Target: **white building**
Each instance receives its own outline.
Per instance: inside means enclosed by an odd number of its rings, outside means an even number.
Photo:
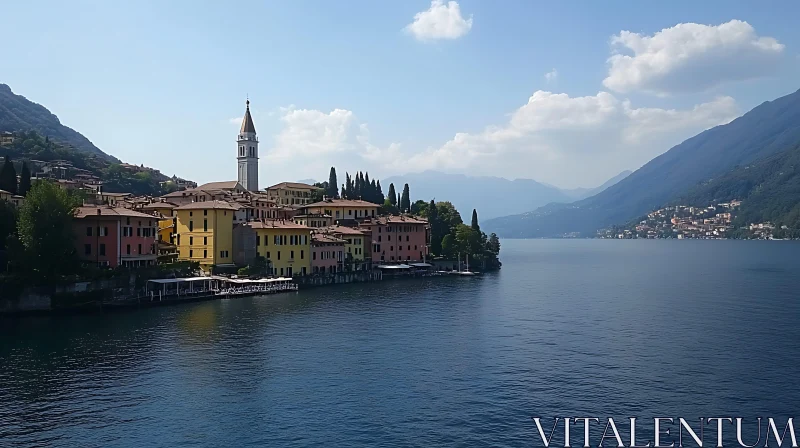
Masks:
[[[254,192],[258,192],[258,141],[254,125],[249,108],[249,100],[246,101],[246,111],[237,140],[238,182],[248,190]]]

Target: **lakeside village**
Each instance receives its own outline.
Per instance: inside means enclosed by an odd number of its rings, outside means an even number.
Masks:
[[[173,191],[159,197],[102,191],[102,181],[83,170],[74,170],[64,161],[49,162],[43,170],[31,174],[25,164],[21,177],[7,173],[15,168],[6,160],[0,182],[0,232],[6,231],[4,273],[0,283],[17,286],[15,295],[42,297],[30,287],[48,285],[49,296],[91,296],[102,304],[163,300],[167,298],[279,291],[309,285],[379,280],[389,276],[422,276],[455,273],[467,275],[500,268],[498,236],[481,233],[474,209],[471,225],[466,225],[450,202],[411,201],[408,183],[399,195],[391,184],[385,197],[379,182],[359,172],[339,187],[334,167],[327,182],[312,185],[283,181],[262,190],[258,183],[258,140],[248,101],[236,146],[238,180],[195,184],[184,179],[170,180]],[[127,170],[150,169],[127,164]]]
[[[652,212],[638,222],[626,226],[614,227],[600,230],[597,234],[598,238],[623,239],[767,239],[784,239],[775,235],[781,230],[788,230],[785,226],[779,230],[771,222],[753,223],[743,226],[734,226],[737,213],[742,203],[739,199],[701,207],[681,205],[669,206]]]

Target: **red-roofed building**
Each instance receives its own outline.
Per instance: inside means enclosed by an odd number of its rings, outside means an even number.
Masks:
[[[359,225],[363,228],[371,230],[372,250],[372,263],[410,262],[424,262],[428,256],[428,247],[430,227],[427,221],[420,218],[408,216],[389,216],[366,220]]]

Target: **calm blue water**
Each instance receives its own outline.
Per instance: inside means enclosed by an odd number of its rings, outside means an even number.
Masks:
[[[105,315],[27,318],[0,322],[0,446],[144,446],[542,446],[530,416],[654,417],[769,416],[784,418],[795,415],[800,396],[800,245],[790,242],[556,240],[517,241],[503,241],[503,271],[478,278],[442,278],[344,286],[269,297],[210,302]],[[573,445],[583,440],[578,429]]]

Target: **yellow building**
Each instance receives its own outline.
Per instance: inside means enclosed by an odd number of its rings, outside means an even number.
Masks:
[[[188,204],[175,208],[177,217],[176,226],[177,234],[175,243],[178,247],[178,260],[197,261],[205,271],[212,266],[223,267],[233,267],[232,241],[233,229],[233,219],[236,208],[227,202],[221,201],[207,201]]]
[[[345,266],[349,258],[353,270],[363,270],[365,267],[364,262],[365,258],[371,258],[371,250],[371,246],[366,246],[368,243],[368,237],[364,231],[354,228],[343,226],[332,226],[322,230],[332,235],[345,241]]]
[[[327,199],[323,201],[306,205],[301,207],[301,214],[322,214],[329,215],[335,221],[352,219],[357,220],[378,217],[378,205],[373,203],[361,200],[333,199]]]
[[[302,183],[287,182],[283,182],[267,188],[266,191],[269,198],[280,205],[305,205],[311,202],[312,192],[321,188]]]
[[[237,265],[247,265],[254,259],[256,253],[268,260],[272,275],[288,277],[311,274],[311,228],[289,221],[273,220],[250,222],[237,226],[234,233],[235,261]]]

